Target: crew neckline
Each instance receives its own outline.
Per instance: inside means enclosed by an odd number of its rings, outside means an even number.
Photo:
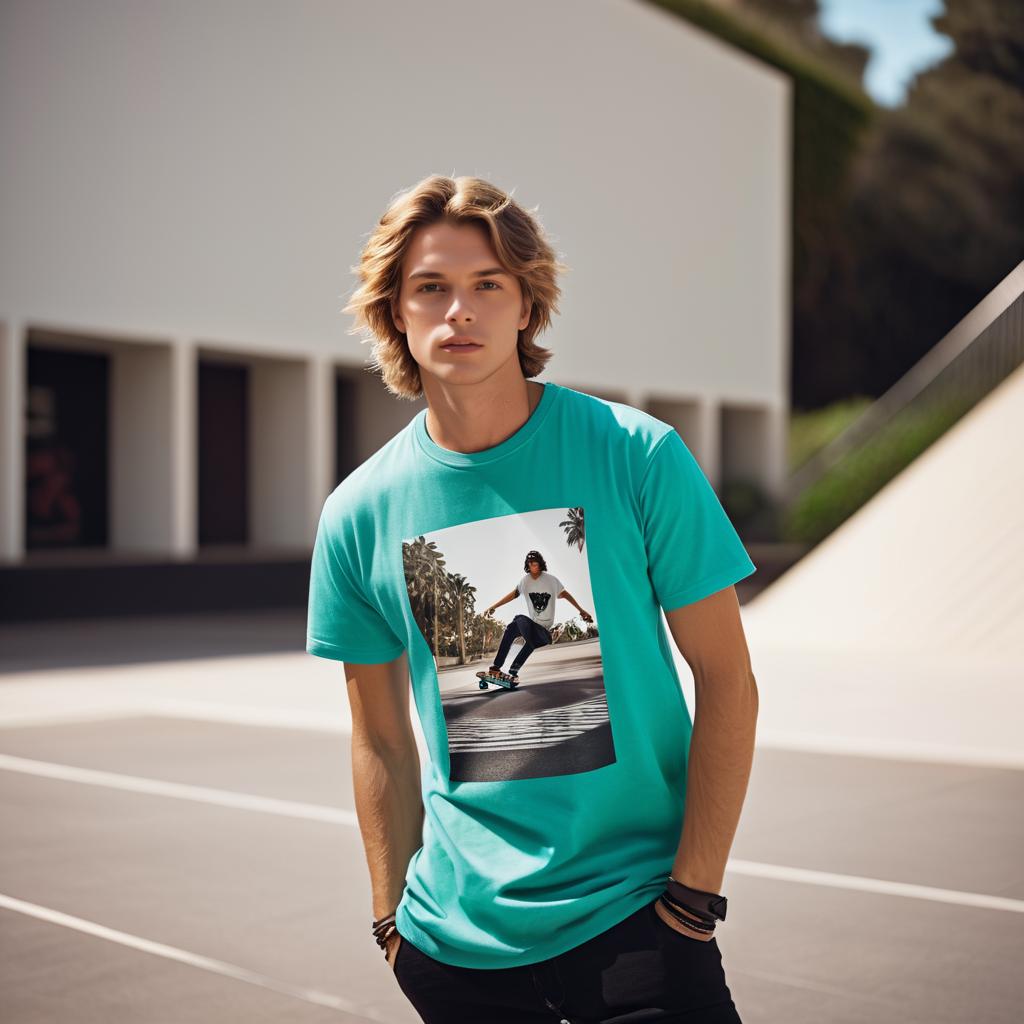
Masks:
[[[489,464],[514,452],[533,437],[554,405],[557,395],[562,389],[551,381],[542,382],[543,388],[541,398],[529,417],[518,430],[497,445],[477,452],[465,453],[443,448],[430,437],[425,424],[427,409],[420,410],[414,421],[414,434],[422,451],[437,461],[451,466],[466,467]]]

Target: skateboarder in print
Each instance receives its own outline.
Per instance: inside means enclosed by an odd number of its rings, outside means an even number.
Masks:
[[[510,687],[517,686],[519,670],[534,650],[552,643],[551,629],[554,622],[557,597],[564,598],[578,609],[583,620],[589,624],[594,619],[562,585],[558,578],[548,572],[545,559],[539,551],[531,550],[525,556],[523,576],[513,591],[501,598],[485,610],[485,616],[491,616],[495,609],[521,595],[525,598],[528,614],[517,614],[508,625],[500,642],[495,661],[487,671],[477,673],[483,688],[488,680],[501,682]],[[523,638],[523,646],[511,664],[507,673],[502,670],[502,665],[515,639]]]

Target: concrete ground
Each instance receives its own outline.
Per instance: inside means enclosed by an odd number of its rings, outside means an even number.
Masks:
[[[349,765],[350,722],[342,667],[303,653],[301,612],[0,626],[0,1018],[7,1024],[38,1022],[218,1022],[418,1021],[370,935],[369,881],[354,810]],[[1024,741],[997,707],[967,700],[970,667],[812,657],[751,646],[761,699],[759,742],[748,796],[726,877],[729,916],[717,933],[730,986],[745,1024],[1017,1023],[1024,1000],[1020,955],[1024,944]],[[1010,666],[987,666],[999,685],[1020,693],[1020,674]],[[963,703],[963,732],[952,717],[958,699]],[[986,720],[998,742],[985,748]],[[688,699],[693,688],[680,658]]]

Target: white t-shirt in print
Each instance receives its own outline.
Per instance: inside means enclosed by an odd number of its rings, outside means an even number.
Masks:
[[[554,623],[556,599],[564,588],[560,581],[553,574],[542,571],[535,580],[529,572],[524,574],[517,587],[517,593],[524,596],[528,613],[533,620],[550,631]]]

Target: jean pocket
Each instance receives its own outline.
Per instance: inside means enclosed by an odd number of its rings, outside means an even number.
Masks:
[[[407,939],[399,933],[400,937],[397,950],[394,956],[391,966],[393,973],[397,974],[403,960],[403,956],[409,943]]]

